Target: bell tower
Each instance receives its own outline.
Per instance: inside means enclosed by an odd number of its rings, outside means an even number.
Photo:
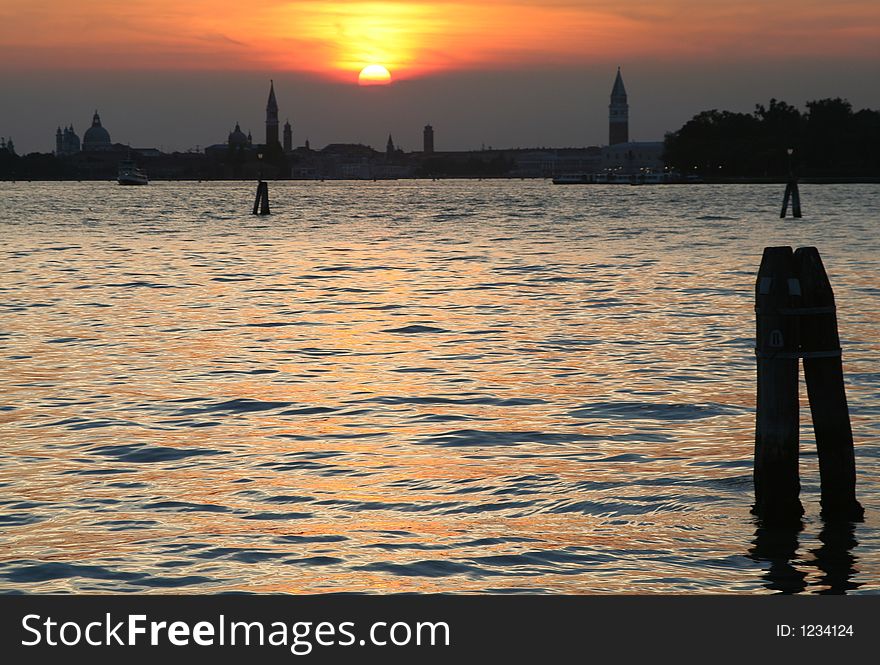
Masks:
[[[609,112],[609,145],[613,145],[628,142],[628,109],[627,94],[624,85],[619,66],[610,97]]]
[[[285,152],[291,152],[293,148],[292,147],[292,127],[288,119],[284,125],[283,134],[283,148]]]
[[[266,110],[266,146],[268,150],[279,145],[279,134],[278,107],[274,90],[274,82],[270,80],[270,90]]]

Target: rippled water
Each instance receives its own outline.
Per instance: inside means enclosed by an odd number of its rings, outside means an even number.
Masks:
[[[781,186],[555,187],[544,181],[383,183],[270,183],[274,213],[266,219],[250,216],[254,183],[154,183],[145,188],[122,188],[110,183],[0,183],[0,589],[8,591],[490,592],[877,592],[880,588],[880,250],[878,186],[803,186],[804,220],[778,220]],[[762,247],[775,244],[818,245],[836,289],[865,523],[826,528],[818,518],[818,466],[805,400],[802,414],[803,531],[762,531],[751,517],[754,400],[753,287]]]

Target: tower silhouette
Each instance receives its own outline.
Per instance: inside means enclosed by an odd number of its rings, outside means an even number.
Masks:
[[[285,123],[283,131],[283,148],[285,152],[292,152],[292,129],[291,125],[288,119]]]
[[[628,111],[627,94],[624,85],[619,66],[610,97],[609,112],[609,144],[611,145],[628,142]]]
[[[270,80],[270,90],[266,110],[266,148],[270,149],[279,145],[279,136],[278,129],[279,125],[278,116],[278,107],[274,90],[274,82]]]
[[[433,129],[431,125],[425,125],[423,133],[423,151],[425,155],[433,154],[434,150],[434,133]]]

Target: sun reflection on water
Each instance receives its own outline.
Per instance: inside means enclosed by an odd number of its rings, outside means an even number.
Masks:
[[[650,188],[594,188],[587,208],[578,190],[531,183],[274,184],[277,211],[267,223],[245,216],[249,188],[236,184],[157,184],[145,192],[121,192],[101,186],[0,184],[22,214],[4,225],[0,294],[8,325],[0,341],[4,455],[0,460],[0,587],[37,591],[368,591],[725,592],[876,591],[880,560],[877,552],[878,466],[876,355],[880,330],[876,300],[876,240],[840,223],[836,239],[807,219],[799,229],[804,244],[820,243],[839,298],[865,523],[849,530],[824,527],[817,519],[817,473],[809,427],[803,429],[805,524],[789,535],[762,531],[750,517],[753,428],[752,287],[761,247],[779,240],[741,202],[760,198],[765,189],[729,187],[709,194],[732,212],[721,241],[716,227],[697,219],[708,194],[699,188]],[[73,194],[90,200],[98,226],[86,227],[64,202]],[[119,218],[107,202],[121,195],[138,215]],[[839,188],[810,193],[832,209]],[[189,209],[170,212],[166,200],[186,196]],[[203,221],[207,210],[223,210],[227,220]],[[652,217],[635,215],[650,203]]]

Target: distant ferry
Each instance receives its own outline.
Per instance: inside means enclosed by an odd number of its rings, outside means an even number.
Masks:
[[[146,173],[138,168],[132,160],[128,159],[119,163],[117,182],[121,185],[146,185],[150,182]]]
[[[552,179],[553,184],[590,184],[596,182],[593,174],[579,173],[572,173],[570,174],[563,174],[556,176]]]
[[[594,173],[569,173],[556,176],[552,179],[553,184],[629,184],[636,181],[636,176],[632,175],[624,174]]]
[[[675,183],[684,182],[678,174],[669,172],[662,173],[619,174],[599,173],[577,173],[561,174],[552,178],[553,184],[629,184],[634,185]],[[697,180],[687,179],[687,182],[696,182]]]

